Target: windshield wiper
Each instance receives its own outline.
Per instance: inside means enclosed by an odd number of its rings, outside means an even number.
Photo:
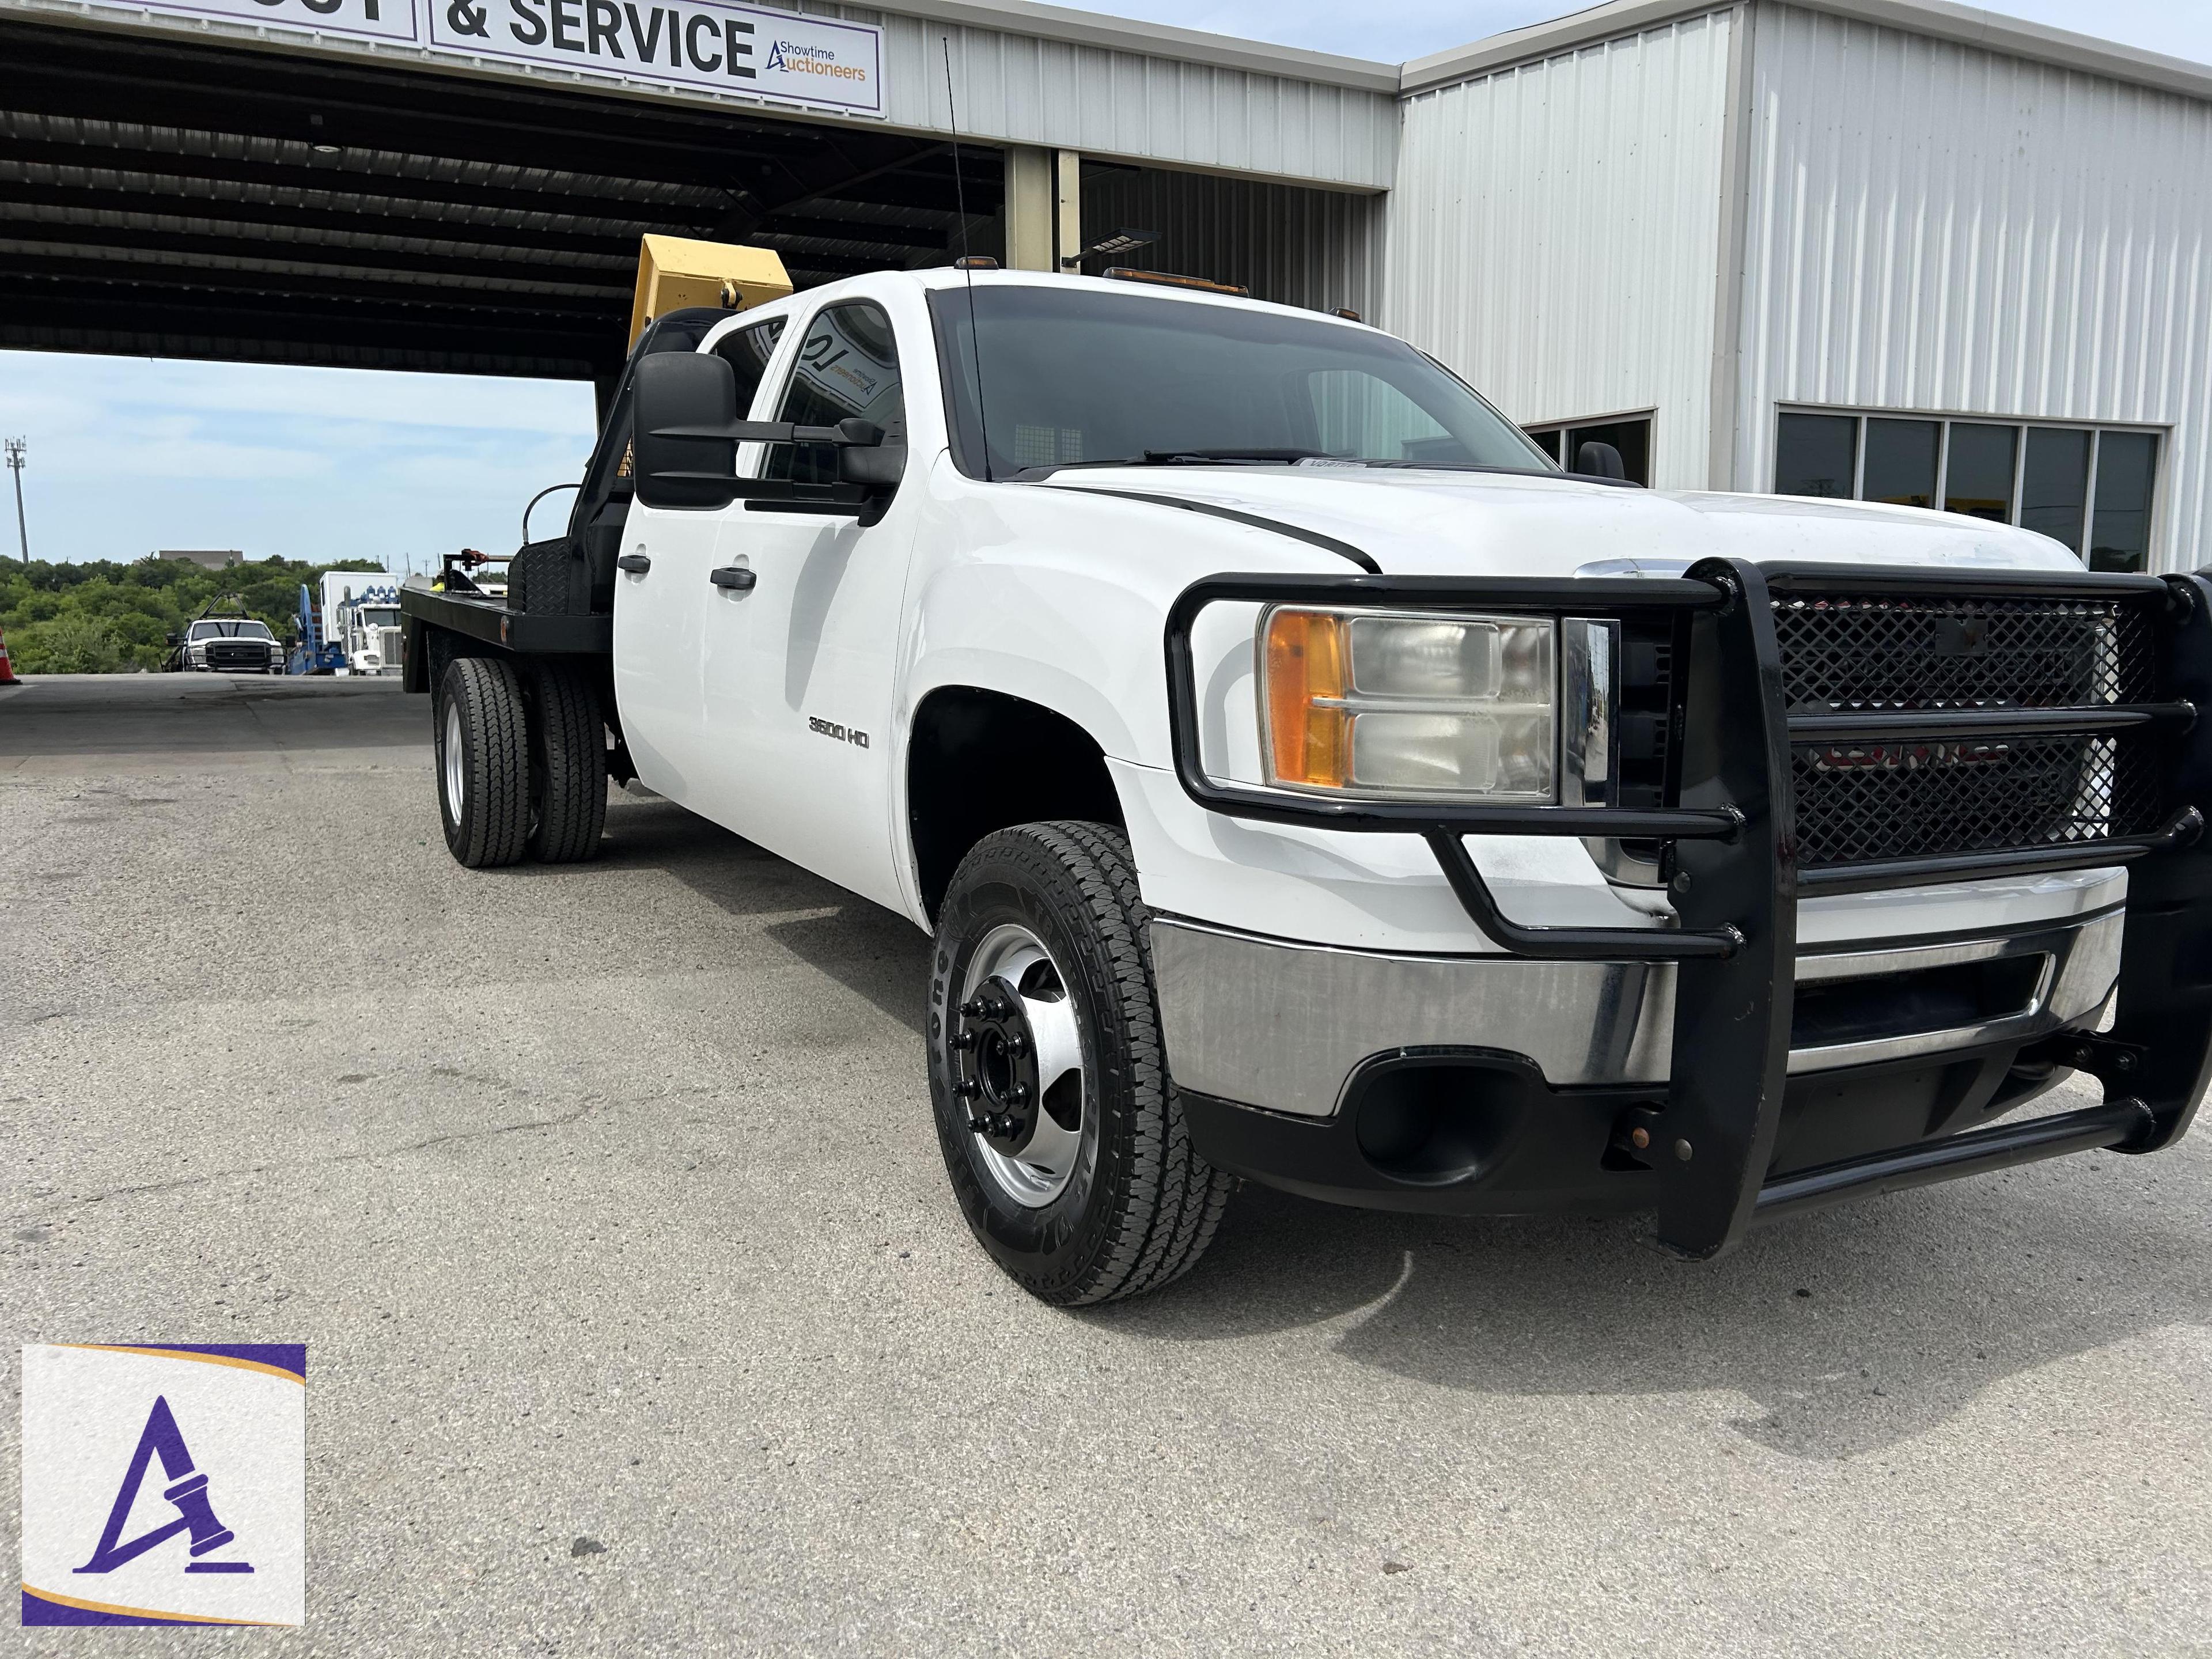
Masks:
[[[1253,447],[1246,448],[1207,448],[1164,450],[1146,449],[1141,456],[1143,465],[1202,465],[1225,462],[1232,463],[1286,464],[1305,459],[1330,459],[1324,452],[1302,447]]]
[[[1308,448],[1253,448],[1145,450],[1140,455],[1047,464],[1023,468],[1003,476],[1012,481],[1036,481],[1063,471],[1151,466],[1237,464],[1289,465],[1303,460],[1342,459]]]

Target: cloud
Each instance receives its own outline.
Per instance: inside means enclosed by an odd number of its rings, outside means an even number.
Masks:
[[[130,479],[137,485],[151,480],[189,480],[269,482],[321,477],[332,471],[336,457],[312,451],[231,442],[187,432],[122,444],[118,448]],[[101,469],[95,464],[82,466],[76,475],[85,483],[96,484],[101,480]],[[106,470],[112,482],[114,468]]]
[[[0,419],[19,422],[40,409],[57,415],[134,407],[335,422],[375,422],[415,428],[525,431],[565,435],[590,431],[593,422],[592,393],[586,383],[252,363],[212,364],[172,360],[24,352],[0,354]]]

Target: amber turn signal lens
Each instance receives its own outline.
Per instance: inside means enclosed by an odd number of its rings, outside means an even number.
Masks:
[[[1268,732],[1274,781],[1286,784],[1340,788],[1346,784],[1348,766],[1350,714],[1345,708],[1327,706],[1342,701],[1347,690],[1346,619],[1336,614],[1278,609],[1268,617],[1266,647]]]

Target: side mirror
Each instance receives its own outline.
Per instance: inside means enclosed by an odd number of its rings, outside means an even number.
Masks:
[[[168,645],[173,647],[179,645],[184,641],[182,634],[176,632],[170,632],[166,636],[166,641]]]
[[[655,435],[670,428],[731,428],[738,420],[736,378],[732,364],[716,354],[673,351],[649,355],[638,363],[632,384],[632,465],[637,500],[653,508],[717,509],[726,506],[741,494],[735,471],[736,443],[730,438]]]
[[[872,490],[893,491],[902,479],[907,457],[906,447],[901,439],[881,432],[865,421],[854,419],[840,422],[840,434],[856,441],[842,444],[836,452],[838,481]]]
[[[1624,461],[1617,447],[1608,443],[1589,440],[1581,444],[1577,450],[1574,472],[1578,475],[1626,482],[1626,475]]]

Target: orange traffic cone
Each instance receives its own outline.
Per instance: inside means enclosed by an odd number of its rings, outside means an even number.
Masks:
[[[3,635],[0,633],[0,685],[18,684],[17,678],[13,672]]]

